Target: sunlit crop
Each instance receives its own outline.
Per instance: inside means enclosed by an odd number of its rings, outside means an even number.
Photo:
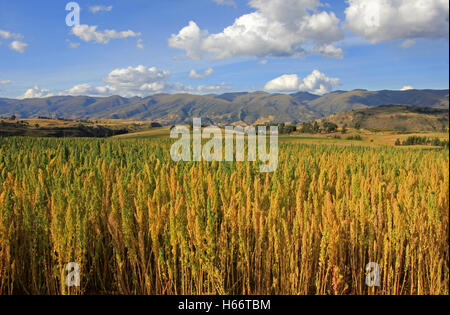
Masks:
[[[169,156],[170,142],[165,140],[100,140],[0,138],[0,294],[449,294],[449,150],[347,147],[281,144],[278,169],[273,173],[260,173],[257,163],[173,162]],[[65,285],[66,265],[75,261],[81,266],[81,286],[69,288]],[[369,288],[366,284],[365,266],[370,262],[378,262],[381,272],[380,287]]]

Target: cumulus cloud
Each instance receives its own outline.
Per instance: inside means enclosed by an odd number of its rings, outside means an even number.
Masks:
[[[97,6],[91,6],[89,7],[89,11],[94,14],[98,13],[99,12],[110,12],[113,8],[113,6],[95,5]]]
[[[259,64],[264,65],[265,65],[269,62],[268,61],[267,59],[262,59],[264,60],[260,60],[259,63]]]
[[[72,27],[72,34],[76,36],[82,40],[86,42],[94,41],[95,43],[104,44],[108,44],[111,40],[116,39],[123,39],[131,37],[139,37],[142,33],[137,33],[131,30],[117,32],[116,30],[111,30],[97,31],[98,26],[92,25],[94,26],[84,25],[80,25]]]
[[[402,87],[401,91],[413,90],[415,88],[412,86],[409,85]]]
[[[20,99],[39,98],[54,96],[53,95],[48,89],[42,89],[38,86],[37,85],[32,88],[28,89],[23,95],[18,97]]]
[[[223,5],[236,6],[236,4],[234,0],[212,0],[219,5]]]
[[[300,80],[299,76],[295,74],[285,74],[270,81],[266,84],[264,89],[268,91],[295,91],[299,90]]]
[[[28,46],[29,45],[25,43],[17,40],[16,40],[9,44],[10,49],[14,50],[21,53],[24,53],[25,51]]]
[[[449,0],[348,0],[349,5],[345,11],[346,18],[345,23],[348,29],[373,43],[385,41],[404,39],[425,38],[433,39],[442,38],[448,38],[449,32]]]
[[[190,21],[188,25],[180,30],[178,34],[173,34],[169,39],[169,46],[186,51],[187,56],[193,59],[200,59],[206,57],[216,59],[222,59],[240,56],[274,57],[287,56],[300,56],[310,53],[319,53],[327,56],[340,55],[339,48],[333,47],[333,43],[343,38],[343,33],[339,26],[340,22],[333,12],[320,11],[321,6],[319,0],[250,0],[249,4],[255,11],[237,18],[233,24],[227,27],[221,33],[211,34],[206,30],[202,30],[194,21]]]
[[[189,76],[190,78],[195,79],[201,79],[209,76],[213,74],[214,72],[213,68],[210,67],[202,73],[198,73],[193,69],[190,71]]]
[[[312,52],[314,52],[318,53],[327,58],[335,58],[340,59],[344,57],[344,51],[340,48],[334,46],[334,45],[329,44],[327,45],[317,46],[313,46],[311,49]]]
[[[224,83],[212,85],[203,85],[196,87],[188,86],[178,83],[172,83],[169,81],[171,74],[167,71],[161,70],[155,67],[147,67],[140,65],[136,67],[121,68],[113,70],[109,74],[103,81],[106,85],[97,87],[93,87],[88,84],[79,84],[61,93],[61,95],[79,95],[102,96],[119,95],[125,97],[139,96],[144,97],[152,94],[161,93],[210,93],[229,89],[228,85]]]
[[[301,79],[298,75],[294,74],[289,74],[283,75],[270,81],[266,84],[264,89],[268,91],[290,92],[301,91],[307,92],[319,95],[322,95],[330,92],[340,84],[340,79],[336,78],[330,78],[316,69],[312,73],[303,79]]]

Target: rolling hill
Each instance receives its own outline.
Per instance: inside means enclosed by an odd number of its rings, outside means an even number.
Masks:
[[[359,109],[379,106],[392,104],[416,106],[420,107],[449,108],[449,90],[419,90],[393,91],[385,90],[376,92],[364,90],[354,90],[348,92],[338,91],[327,94],[308,103],[314,109],[324,115],[330,115],[336,113],[349,111],[355,109]]]
[[[336,124],[341,127],[345,125],[352,128],[356,128],[384,130],[419,131],[428,131],[439,132],[448,130],[449,126],[449,109],[416,107],[412,106],[385,105],[378,107],[354,110],[348,112],[335,114],[319,120],[325,120]]]
[[[248,124],[262,121],[298,123],[315,119],[338,113],[390,104],[406,105],[419,107],[449,109],[449,90],[444,90],[372,91],[360,90],[352,91],[337,91],[321,96],[303,92],[292,94],[272,94],[263,92],[245,93],[228,93],[220,95],[158,94],[143,98],[136,97],[126,98],[118,96],[104,97],[74,96],[58,96],[46,98],[20,100],[0,98],[0,116],[7,117],[14,115],[19,118],[60,117],[71,119],[123,119],[143,121],[154,121],[166,125],[185,123],[190,123],[193,117],[200,117],[210,122],[220,125],[242,122]]]

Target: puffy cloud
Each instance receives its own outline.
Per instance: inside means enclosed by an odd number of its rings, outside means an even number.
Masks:
[[[201,79],[209,76],[213,74],[214,72],[213,68],[209,67],[204,73],[198,73],[193,69],[190,71],[189,76],[190,78],[195,79]]]
[[[105,12],[110,12],[113,8],[113,6],[95,5],[97,6],[91,6],[89,7],[89,11],[94,14],[104,11]]]
[[[258,62],[260,63],[258,64],[265,65],[269,62],[268,61],[267,59],[264,59]]]
[[[304,91],[320,95],[330,92],[340,84],[340,79],[336,78],[330,78],[316,69],[312,73],[305,78],[303,80],[299,87],[299,91]]]
[[[108,44],[111,40],[116,39],[122,39],[132,37],[139,37],[142,33],[137,33],[131,30],[123,31],[119,32],[115,30],[111,30],[97,31],[98,26],[80,25],[72,27],[72,34],[76,36],[82,40],[86,42],[94,41],[94,42],[102,44]]]
[[[146,89],[144,88],[158,82],[163,82],[170,77],[170,72],[157,69],[156,67],[152,67],[148,68],[142,65],[138,65],[140,66],[113,70],[104,81],[105,82],[112,86],[120,88],[139,87],[139,89]]]
[[[412,86],[409,85],[402,87],[401,91],[413,90],[415,88]]]
[[[301,79],[298,75],[294,74],[289,74],[283,75],[270,81],[266,84],[264,89],[268,91],[293,92],[296,91],[302,91],[320,95],[325,94],[331,91],[335,88],[340,85],[340,79],[336,78],[330,78],[316,69],[312,73],[303,79]]]
[[[110,94],[110,95],[113,94],[109,87],[105,86],[101,87],[92,87],[91,85],[87,84],[78,84],[80,85],[75,85],[75,86],[60,94],[67,95],[79,95],[98,96],[102,96]]]
[[[311,49],[314,52],[316,52],[327,58],[335,58],[339,59],[343,58],[344,54],[343,50],[340,48],[333,46],[335,45],[327,44],[329,45],[316,46]]]
[[[300,80],[299,76],[295,74],[285,74],[270,81],[265,85],[264,89],[270,91],[297,91],[299,90]]]
[[[236,4],[234,0],[212,0],[219,5],[223,5],[236,6]]]
[[[125,97],[139,96],[144,97],[152,94],[161,93],[208,93],[230,89],[225,83],[206,86],[204,85],[196,87],[188,86],[178,83],[173,83],[169,82],[170,76],[170,72],[158,69],[155,67],[148,68],[142,65],[139,66],[112,70],[107,77],[102,80],[107,84],[105,86],[93,87],[88,84],[79,84],[61,93],[61,95],[79,95],[102,96],[119,95]]]
[[[211,57],[215,59],[222,59],[240,56],[255,56],[259,57],[276,56],[298,56],[310,53],[319,53],[330,56],[336,55],[337,47],[334,52],[330,53],[332,43],[343,38],[343,33],[339,26],[339,20],[333,12],[319,11],[320,4],[319,0],[251,0],[248,4],[256,10],[237,18],[233,25],[226,27],[221,33],[211,34],[206,30],[201,30],[194,21],[190,21],[188,25],[180,30],[178,34],[173,34],[169,39],[169,46],[186,51],[187,56],[193,59],[199,59],[205,57]]]
[[[175,48],[182,49],[186,51],[187,56],[193,59],[200,59],[204,53],[202,46],[204,40],[208,35],[208,31],[202,31],[194,21],[190,21],[188,25],[179,31],[180,32],[176,35],[173,34],[169,40],[169,46]]]
[[[438,38],[448,38],[449,32],[449,0],[348,0],[349,5],[345,11],[346,19],[345,23],[348,29],[373,43],[402,39],[425,38],[435,39]]]
[[[38,98],[49,97],[54,95],[47,89],[42,89],[38,86],[37,85],[32,88],[28,89],[23,95],[18,97],[19,99]]]
[[[29,45],[25,43],[17,40],[15,40],[9,45],[10,49],[14,50],[21,53],[24,53],[26,49],[28,46]]]
[[[13,39],[13,41],[8,45],[10,49],[14,50],[21,53],[24,53],[28,45],[24,42],[19,40],[23,38],[23,35],[21,34],[14,33],[10,31],[2,30],[0,28],[0,38],[7,39]]]

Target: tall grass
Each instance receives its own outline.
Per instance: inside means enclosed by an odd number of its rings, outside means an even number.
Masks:
[[[381,149],[354,147],[312,146],[289,144],[281,145],[279,167],[274,174],[260,174],[257,163],[172,162],[169,155],[170,143],[164,140],[99,140],[0,138],[0,294],[449,294],[449,151]],[[67,288],[65,265],[75,261],[81,266],[81,287]],[[369,288],[365,283],[365,266],[370,262],[378,263],[381,270],[380,287]]]

